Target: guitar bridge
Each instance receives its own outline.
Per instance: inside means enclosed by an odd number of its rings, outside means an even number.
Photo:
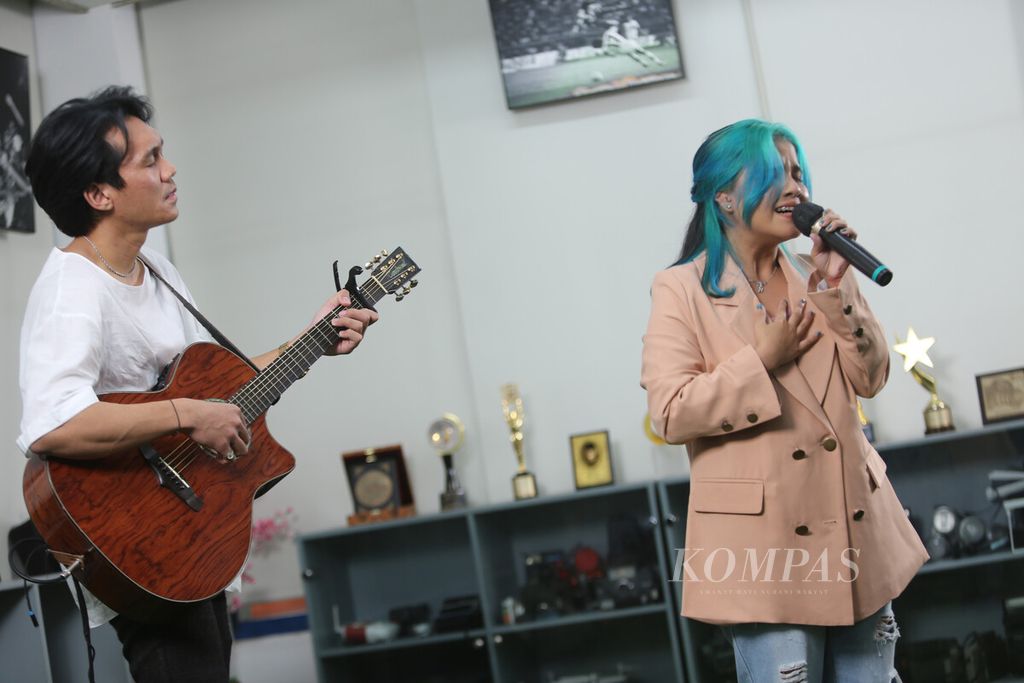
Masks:
[[[193,510],[198,512],[203,507],[203,500],[198,496],[187,481],[156,452],[148,443],[141,447],[142,453],[147,462],[156,474],[160,485],[168,489]]]

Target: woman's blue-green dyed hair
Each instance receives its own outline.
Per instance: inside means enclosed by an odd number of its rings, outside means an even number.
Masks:
[[[784,125],[756,119],[744,119],[713,132],[698,149],[693,160],[693,182],[691,197],[696,206],[677,264],[691,261],[702,253],[707,252],[707,263],[702,276],[703,289],[711,296],[722,298],[732,297],[736,289],[722,290],[719,281],[724,270],[726,253],[732,251],[724,231],[728,222],[714,198],[720,192],[733,190],[741,173],[745,172],[742,187],[743,220],[749,225],[752,215],[766,197],[774,204],[780,196],[786,180],[784,167],[775,142],[783,139],[794,146],[798,161],[803,171],[803,181],[810,192],[810,176],[803,149],[795,134]]]

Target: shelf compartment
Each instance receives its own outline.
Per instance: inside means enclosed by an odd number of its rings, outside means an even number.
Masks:
[[[593,491],[543,501],[526,501],[524,505],[499,506],[474,512],[473,519],[476,539],[479,545],[487,623],[497,628],[501,627],[500,608],[503,598],[520,596],[520,591],[526,583],[526,559],[528,555],[553,551],[564,552],[567,561],[572,562],[572,551],[580,545],[595,549],[607,569],[609,556],[609,525],[613,524],[633,530],[638,561],[635,566],[651,565],[656,575],[654,581],[661,595],[654,603],[664,606],[664,573],[658,562],[655,509],[650,484]],[[556,616],[560,619],[571,618],[573,612]]]
[[[681,663],[672,645],[673,632],[669,624],[670,617],[662,605],[660,610],[645,610],[608,621],[565,622],[553,624],[551,628],[505,632],[494,635],[494,649],[504,683],[531,683],[566,676],[582,676],[594,673],[604,675],[617,672],[619,665],[626,667],[631,683],[659,683],[682,680]]]
[[[1006,551],[952,559],[931,561],[922,566],[918,572],[918,576],[935,573],[953,571],[975,567],[982,567],[1007,562],[1024,561],[1024,549],[1016,552]]]
[[[429,647],[442,644],[476,640],[485,637],[485,632],[482,628],[473,631],[448,633],[423,637],[406,637],[387,642],[363,645],[359,645],[327,647],[320,651],[321,657],[340,657],[355,656],[370,653]]]
[[[600,623],[649,615],[666,613],[666,606],[662,600],[650,605],[628,608],[580,613],[556,618],[499,626],[492,629],[492,633],[501,635],[517,633],[526,633],[541,630],[581,624]]]
[[[300,541],[300,558],[308,604],[314,606],[310,611],[310,630],[318,652],[344,648],[344,643],[334,629],[332,607],[337,606],[341,624],[386,620],[390,609],[420,603],[430,604],[432,622],[437,616],[445,598],[479,594],[479,589],[465,515],[439,515],[413,523],[395,522],[365,530],[361,528],[328,534],[305,535]],[[362,651],[373,646],[355,646]]]
[[[361,683],[491,683],[492,679],[486,644],[481,635],[479,639],[461,638],[455,640],[439,639],[429,643],[421,643],[422,647],[401,649],[366,646],[357,653],[355,648],[341,656],[325,656],[325,651],[321,650],[318,665],[321,681],[357,681]]]

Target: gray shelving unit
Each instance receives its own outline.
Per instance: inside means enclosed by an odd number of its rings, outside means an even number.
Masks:
[[[630,681],[710,683],[735,680],[731,648],[718,627],[679,617],[680,584],[670,583],[676,550],[684,546],[689,483],[688,478],[604,488],[308,535],[299,544],[320,681],[366,683],[443,682],[545,683],[550,675],[613,671],[620,663],[631,669]],[[524,581],[523,555],[584,544],[607,553],[606,526],[611,516],[633,516],[654,536],[663,589],[660,599],[649,604],[604,612],[583,612],[546,620],[506,625],[499,618],[501,598],[513,594]],[[945,503],[965,512],[984,512],[989,505],[984,494],[989,470],[1020,466],[1024,456],[1024,420],[975,430],[942,434],[878,447],[897,493],[914,515],[929,521],[934,506]],[[906,642],[942,637],[962,638],[972,631],[1001,630],[1002,601],[1008,596],[1024,594],[1024,552],[1002,551],[927,563],[894,606]],[[445,596],[479,594],[485,623],[475,631],[346,648],[332,629],[331,608],[337,604],[342,622],[385,619],[390,607],[427,601],[435,614]]]
[[[66,584],[44,585],[29,584],[30,598],[40,626],[34,627],[28,615],[22,581],[7,581],[0,584],[0,678],[21,683],[76,683],[88,681],[88,662],[80,615]],[[111,626],[106,625],[92,630],[91,636],[96,655],[94,664],[96,680],[113,683],[129,683],[131,679],[116,634]]]
[[[500,618],[501,599],[515,593],[525,578],[523,558],[529,553],[570,549],[583,543],[605,556],[608,550],[607,533],[609,519],[632,519],[652,539],[658,571],[668,562],[657,529],[661,521],[653,483],[605,488],[303,536],[299,544],[319,681],[448,683],[477,682],[511,683],[547,681],[549,677],[591,672],[613,672],[623,665],[635,683],[684,682],[675,608],[668,590],[646,604],[605,611],[578,612],[540,620],[504,625]],[[427,602],[435,616],[444,598],[460,595],[478,595],[482,604],[483,623],[479,629],[370,645],[344,646],[332,626],[332,607],[337,606],[341,622],[384,619],[393,606]]]
[[[1021,466],[1024,461],[1024,421],[1014,421],[969,431],[948,433],[886,445],[878,450],[888,465],[887,473],[903,504],[909,509],[919,528],[929,526],[934,506],[945,503],[960,512],[978,514],[988,523],[1007,520],[1004,512],[985,498],[988,471]],[[1003,605],[1007,597],[1024,596],[1024,552],[1011,553],[1007,549],[932,561],[924,565],[908,588],[893,604],[902,631],[904,644],[939,638],[954,638],[962,644],[969,633],[991,631],[1004,636]],[[906,666],[904,680],[917,683],[921,680]],[[897,664],[901,660],[898,647]]]

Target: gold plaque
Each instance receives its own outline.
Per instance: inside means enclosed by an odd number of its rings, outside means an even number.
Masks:
[[[573,464],[575,487],[580,489],[614,484],[614,477],[611,460],[608,431],[601,431],[570,436],[570,442]]]
[[[1019,419],[1024,417],[1024,367],[1002,371],[977,375],[976,379],[983,424],[987,425],[996,422]]]
[[[383,518],[416,514],[409,479],[401,447],[396,445],[382,448],[374,448],[342,453],[342,460],[352,495],[355,511],[348,519],[351,524]]]

